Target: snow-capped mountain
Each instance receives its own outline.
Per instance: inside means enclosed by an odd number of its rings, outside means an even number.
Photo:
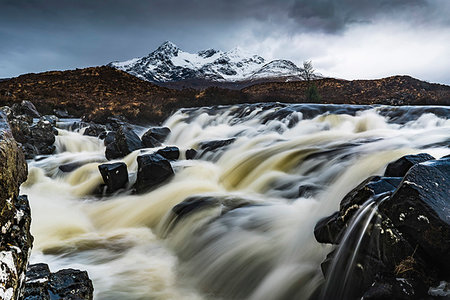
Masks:
[[[225,52],[212,49],[204,50],[194,54],[183,51],[172,43],[167,41],[147,56],[140,58],[136,58],[122,62],[113,62],[108,65],[131,74],[145,80],[157,83],[166,83],[190,80],[203,80],[215,82],[234,82],[251,81],[275,78],[293,79],[302,80],[302,69],[296,66],[293,62],[285,60],[276,60],[268,62],[261,56],[249,54],[239,48]]]

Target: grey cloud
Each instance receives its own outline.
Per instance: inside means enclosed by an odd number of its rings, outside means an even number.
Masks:
[[[388,20],[402,21],[408,24],[438,28],[450,26],[450,1],[446,0],[248,0],[106,0],[0,0],[0,77],[16,76],[21,73],[44,71],[50,69],[64,69],[105,64],[113,60],[122,60],[145,55],[165,40],[171,40],[187,51],[196,51],[211,47],[227,50],[235,46],[263,45],[269,40],[273,41],[269,46],[280,50],[274,54],[280,58],[289,58],[284,54],[301,51],[288,46],[272,47],[281,40],[289,40],[297,36],[323,34],[323,50],[330,38],[338,36],[361,24],[382,22]]]

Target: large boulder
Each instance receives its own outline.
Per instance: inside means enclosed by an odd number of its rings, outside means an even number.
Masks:
[[[52,274],[47,264],[40,264],[29,265],[26,275],[25,289],[23,296],[23,300],[33,300],[40,299],[44,300],[59,299],[88,300],[93,299],[93,293],[94,289],[86,271],[81,271],[73,269],[64,269]]]
[[[152,127],[146,131],[142,137],[142,140],[144,147],[149,148],[157,147],[161,145],[164,142],[171,132],[169,128],[165,127]]]
[[[428,288],[450,277],[450,264],[446,258],[450,250],[450,200],[447,195],[450,190],[450,159],[431,160],[413,165],[404,177],[373,177],[369,178],[345,196],[341,203],[339,211],[317,222],[314,234],[319,242],[339,244],[338,248],[329,254],[322,264],[322,269],[328,283],[324,285],[322,298],[353,299],[428,299]],[[411,161],[409,156],[398,161]],[[341,282],[342,277],[347,280]]]
[[[137,157],[138,167],[137,177],[135,187],[137,193],[141,193],[145,192],[154,187],[162,183],[174,175],[174,172],[169,161],[160,155],[158,154],[148,154]]]
[[[112,193],[116,191],[125,187],[128,182],[128,174],[127,165],[122,162],[117,162],[119,163],[102,164],[98,166],[98,168],[102,176],[104,182],[107,188],[107,193]]]
[[[384,176],[391,177],[403,177],[413,165],[430,160],[434,160],[434,157],[426,153],[422,153],[414,155],[407,155],[402,157],[395,161],[388,164],[385,171]]]
[[[380,210],[390,218],[396,227],[410,243],[418,246],[436,266],[440,268],[448,275],[450,275],[450,261],[447,257],[450,251],[450,159],[443,159],[439,160],[434,160],[414,165],[408,172],[399,188],[391,198],[380,205]]]
[[[107,145],[105,155],[108,160],[120,158],[125,156],[134,151],[142,148],[142,142],[140,138],[136,134],[131,127],[127,126],[121,126],[115,134],[114,138],[114,142],[112,142]]]
[[[6,299],[18,299],[20,295],[29,255],[31,251],[33,238],[30,233],[31,217],[29,205],[26,196],[18,196],[19,192],[19,186],[26,180],[27,174],[27,167],[24,156],[13,137],[4,113],[0,111],[0,226],[2,233],[0,236],[0,268],[1,272],[0,281],[0,293]]]

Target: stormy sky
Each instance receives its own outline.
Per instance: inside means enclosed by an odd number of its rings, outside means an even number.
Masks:
[[[289,59],[299,65],[305,60],[312,60],[315,67],[322,75],[348,79],[378,78],[398,74],[407,74],[427,81],[450,84],[450,0],[250,0],[246,1],[228,0],[74,0],[0,0],[0,78],[16,76],[25,73],[78,68],[106,64],[111,61],[122,60],[146,55],[166,40],[170,40],[186,51],[194,52],[209,48],[228,50],[237,46],[269,59]]]

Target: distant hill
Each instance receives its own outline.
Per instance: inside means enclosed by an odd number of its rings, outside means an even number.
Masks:
[[[311,84],[316,84],[322,103],[377,104],[404,105],[450,105],[450,86],[428,83],[406,76],[397,76],[376,80],[358,80],[350,81],[334,79],[320,79],[309,82],[304,81],[260,83],[239,90],[211,87],[200,90],[189,88],[181,90],[162,87],[111,67],[104,66],[66,71],[54,71],[35,74],[27,74],[0,82],[0,106],[7,105],[24,100],[31,100],[42,113],[51,114],[54,108],[66,108],[74,117],[88,116],[99,121],[110,115],[122,115],[135,122],[145,123],[162,121],[178,108],[228,104],[264,102],[278,102],[298,103],[309,102],[305,93]]]

